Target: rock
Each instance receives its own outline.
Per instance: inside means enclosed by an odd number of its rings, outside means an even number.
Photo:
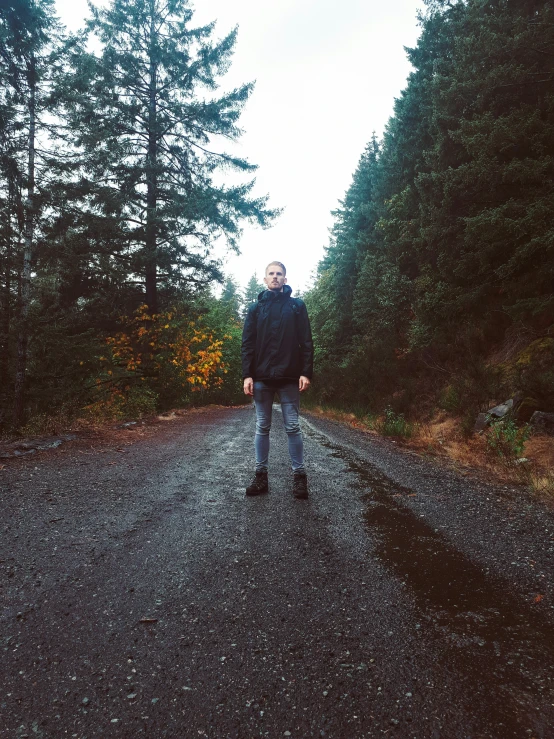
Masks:
[[[52,437],[40,438],[32,440],[22,441],[18,441],[0,446],[0,459],[14,458],[30,454],[34,454],[37,450],[45,450],[59,447],[63,442],[73,440],[78,437],[74,434],[67,434],[57,437]]]
[[[474,434],[480,432],[484,430],[488,424],[489,420],[488,414],[483,412],[478,414],[473,430]]]
[[[534,398],[528,397],[524,397],[515,409],[514,419],[518,425],[528,423],[535,411],[539,410],[539,403]]]
[[[509,399],[503,403],[496,406],[491,409],[487,413],[487,415],[494,418],[502,418],[506,416],[514,407],[514,399]]]
[[[17,448],[12,451],[8,451],[0,453],[0,459],[6,459],[13,458],[36,453],[36,448],[25,449]]]
[[[501,419],[505,417],[514,409],[514,405],[520,402],[520,396],[516,394],[515,398],[509,399],[503,403],[496,406],[490,409],[486,412],[479,413],[476,420],[473,430],[474,433],[478,433],[484,430],[490,423],[494,419]]]
[[[157,416],[157,420],[162,421],[169,421],[173,420],[177,417],[175,413],[176,412],[171,411],[171,412],[164,413]]]
[[[540,411],[536,411],[531,415],[530,424],[534,429],[550,435],[554,435],[554,413],[549,413]]]

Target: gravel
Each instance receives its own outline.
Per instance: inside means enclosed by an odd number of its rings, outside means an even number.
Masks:
[[[65,443],[60,447],[8,462],[0,472],[0,567],[2,572],[0,737],[280,737],[551,737],[554,723],[552,599],[554,515],[519,489],[468,479],[354,429],[307,414],[304,423],[311,499],[294,501],[282,422],[277,411],[273,430],[269,495],[246,499],[243,489],[252,473],[253,411],[249,407],[192,412],[157,425],[123,428]]]

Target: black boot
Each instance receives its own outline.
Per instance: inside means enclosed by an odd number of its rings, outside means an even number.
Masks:
[[[293,480],[293,496],[298,499],[304,499],[308,498],[307,477],[304,472],[295,472]]]
[[[268,492],[268,475],[267,471],[256,472],[251,484],[246,488],[246,496],[253,496],[263,494]]]

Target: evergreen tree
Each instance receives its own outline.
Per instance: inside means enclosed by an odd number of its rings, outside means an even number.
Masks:
[[[554,180],[553,159],[554,10],[549,2],[505,2],[486,0],[452,3],[437,0],[421,18],[422,33],[415,48],[407,50],[414,68],[369,167],[362,159],[344,203],[336,213],[332,241],[320,266],[317,283],[309,296],[318,359],[331,397],[346,402],[404,396],[413,379],[428,382],[464,371],[470,355],[477,366],[495,344],[501,343],[515,321],[536,334],[554,322]]]
[[[53,0],[10,0],[0,8],[0,77],[3,81],[1,98],[2,150],[2,170],[7,182],[7,197],[4,201],[4,303],[7,313],[3,326],[3,339],[5,351],[9,357],[10,309],[14,258],[17,263],[18,281],[17,348],[15,366],[14,405],[14,422],[17,427],[23,420],[30,331],[30,314],[32,295],[32,269],[36,256],[37,229],[48,186],[49,176],[44,154],[51,131],[47,118],[51,110],[50,92],[57,69],[55,62],[58,25],[53,13]],[[3,375],[8,372],[4,362]]]
[[[229,277],[224,284],[222,293],[220,298],[220,302],[227,316],[235,322],[238,323],[240,320],[241,308],[242,302],[237,283],[233,279]]]
[[[243,302],[244,309],[243,312],[243,318],[251,304],[257,302],[259,294],[266,289],[265,285],[259,282],[256,275],[254,273],[248,282],[244,291]]]
[[[368,247],[368,239],[376,220],[376,211],[373,205],[376,182],[379,145],[374,134],[361,158],[351,184],[339,208],[333,212],[335,224],[332,230],[330,243],[318,269],[320,277],[326,275],[321,288],[326,295],[321,295],[318,287],[312,290],[309,298],[311,319],[324,346],[339,362],[343,362],[348,353],[354,332],[352,320],[353,300],[359,268]]]
[[[366,322],[365,335],[369,338],[374,358],[376,342],[382,342],[380,351],[388,356],[389,371],[381,374],[390,376],[398,354],[405,352],[414,341],[414,292],[419,284],[426,286],[426,276],[422,267],[422,234],[420,221],[421,195],[416,185],[419,177],[429,171],[428,152],[433,144],[435,128],[435,112],[433,82],[438,63],[451,54],[452,32],[443,14],[434,13],[421,20],[423,29],[415,48],[406,50],[414,70],[408,77],[407,86],[395,103],[393,116],[388,124],[383,138],[377,197],[380,208],[380,216],[376,224],[375,238],[380,248],[369,250],[360,277],[361,290],[357,290],[356,307],[355,311],[359,326]],[[364,281],[373,287],[363,296]]]
[[[151,312],[158,311],[160,288],[168,298],[185,285],[200,285],[220,276],[217,262],[210,254],[210,245],[218,235],[224,235],[232,248],[236,249],[242,220],[268,226],[276,212],[266,209],[266,199],[251,197],[252,182],[227,187],[215,179],[219,169],[250,173],[256,168],[244,159],[226,154],[221,148],[222,141],[239,138],[238,117],[253,88],[248,84],[217,97],[217,78],[227,70],[236,38],[236,30],[218,42],[213,40],[214,25],[196,28],[191,25],[192,15],[188,0],[114,0],[107,9],[94,9],[90,27],[104,47],[100,57],[83,56],[80,65],[81,85],[88,87],[89,98],[78,100],[72,109],[72,121],[77,144],[88,153],[83,169],[96,192],[95,200],[106,217],[117,216],[127,248],[128,271],[137,275],[144,285],[146,300]]]
[[[453,327],[465,322],[470,333],[482,333],[486,341],[498,341],[514,319],[545,325],[554,321],[554,169],[554,9],[549,2],[474,2],[444,11],[455,38],[451,55],[440,62],[433,82],[436,128],[433,146],[429,153],[430,172],[418,178],[417,186],[422,195],[421,228],[426,243],[421,265],[427,276],[425,293],[418,297],[418,321],[427,328],[426,335],[447,342]]]
[[[22,152],[23,142],[19,141],[15,131],[18,125],[16,107],[12,99],[13,91],[6,85],[0,93],[0,281],[0,401],[6,401],[6,395],[13,387],[10,377],[11,334],[13,312],[15,308],[16,292],[14,288],[17,282],[17,265],[20,252],[19,235],[23,228],[23,213],[22,178],[18,158]],[[2,77],[4,80],[6,70],[4,65]]]

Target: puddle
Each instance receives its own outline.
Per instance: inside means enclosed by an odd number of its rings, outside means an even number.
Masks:
[[[342,450],[320,436],[319,441],[348,466],[357,479],[355,484],[367,506],[365,520],[374,542],[373,554],[405,587],[421,613],[420,630],[433,644],[443,665],[460,678],[460,692],[455,702],[466,699],[469,713],[476,719],[466,736],[515,737],[552,737],[554,722],[552,683],[554,676],[554,631],[551,621],[533,604],[527,605],[510,592],[510,585],[497,576],[491,576],[454,547],[447,538],[399,501],[414,492],[396,484],[349,451]]]

